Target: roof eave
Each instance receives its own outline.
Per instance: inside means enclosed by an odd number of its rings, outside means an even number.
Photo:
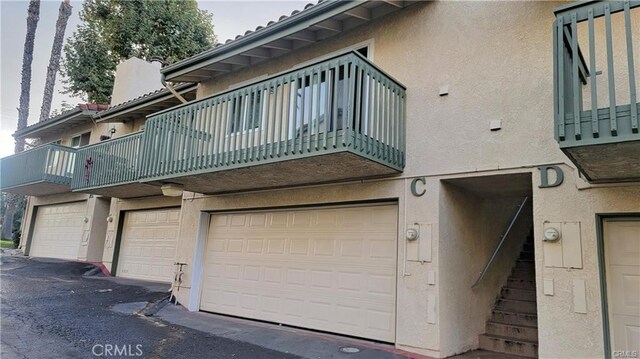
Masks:
[[[93,117],[97,123],[116,119],[121,116],[129,113],[133,111],[138,110],[165,100],[171,99],[174,95],[169,92],[160,92],[150,96],[137,99],[119,106],[112,111],[108,110],[96,113]],[[197,84],[188,84],[188,86],[184,86],[175,90],[181,95],[196,90],[197,88]]]
[[[58,118],[55,118],[34,124],[23,129],[15,131],[12,136],[15,138],[30,138],[33,133],[52,128],[63,124],[68,121],[81,116],[86,116],[90,118],[98,111],[88,110],[83,110],[79,108],[74,110],[69,111]],[[37,135],[32,137],[38,137]]]
[[[314,24],[330,18],[366,3],[366,0],[335,1],[328,0],[315,6],[260,30],[246,35],[241,38],[219,46],[207,51],[163,68],[161,71],[167,81],[174,79],[187,73],[236,55],[240,54],[245,51],[282,38],[305,29]]]

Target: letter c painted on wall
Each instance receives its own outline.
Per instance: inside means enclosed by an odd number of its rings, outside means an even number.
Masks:
[[[421,181],[422,185],[426,185],[426,181],[425,177],[418,177],[414,179],[413,179],[411,183],[411,192],[413,196],[418,197],[422,196],[426,193],[426,189],[423,188],[422,191],[418,192],[417,187],[417,183]]]

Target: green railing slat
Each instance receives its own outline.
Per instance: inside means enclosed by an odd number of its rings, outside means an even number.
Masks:
[[[638,133],[638,115],[636,106],[632,105],[636,103],[636,90],[635,73],[633,51],[634,44],[632,38],[632,30],[630,10],[630,4],[629,0],[625,0],[624,3],[625,31],[627,48],[628,74],[630,90],[630,104],[632,104],[631,109],[631,128],[634,133]]]
[[[591,94],[591,102],[592,110],[591,114],[592,118],[592,134],[594,138],[599,137],[599,124],[597,112],[597,91],[596,66],[595,43],[595,30],[593,9],[588,9],[589,42],[590,64],[591,72],[590,70]]]
[[[577,54],[579,53],[578,48],[577,23],[576,14],[571,14],[571,51],[573,57],[572,66],[572,85],[574,89],[580,88],[579,71],[578,65],[580,61]],[[576,93],[573,97],[574,130],[574,135],[577,141],[581,139],[581,131],[580,114],[581,110],[580,105],[580,96]]]
[[[611,135],[617,136],[616,102],[615,85],[614,60],[613,51],[613,45],[612,30],[610,6],[609,4],[604,4],[605,14],[606,42],[607,46],[608,74],[609,98],[610,117]],[[579,122],[579,114],[575,117]]]

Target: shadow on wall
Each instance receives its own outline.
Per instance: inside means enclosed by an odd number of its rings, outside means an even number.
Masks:
[[[532,203],[532,179],[530,173],[508,175],[472,177],[442,181],[440,200],[440,240],[438,257],[441,264],[440,303],[448,303],[440,307],[441,339],[441,351],[446,356],[461,353],[478,347],[478,335],[484,333],[485,324],[490,315],[495,300],[506,281],[526,239],[533,226]],[[529,197],[496,258],[480,283],[474,289],[472,286],[488,261],[523,200],[527,196]]]

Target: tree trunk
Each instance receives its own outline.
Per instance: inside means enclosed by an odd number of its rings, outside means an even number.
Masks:
[[[45,121],[49,117],[50,113],[54,87],[57,73],[59,69],[63,42],[67,23],[72,11],[72,6],[69,4],[69,0],[63,0],[60,6],[52,48],[49,64],[47,70],[46,80],[44,90],[43,100],[41,108],[39,122]]]
[[[30,89],[31,83],[31,70],[33,58],[34,42],[37,25],[39,20],[40,0],[31,0],[28,7],[27,30],[25,40],[23,56],[21,90],[18,112],[18,120],[17,129],[20,130],[26,127],[29,113]],[[3,223],[1,237],[10,239],[13,231],[13,219],[19,195],[9,194],[7,198],[6,208]],[[16,138],[14,153],[18,153],[24,151],[25,141],[23,138]]]

